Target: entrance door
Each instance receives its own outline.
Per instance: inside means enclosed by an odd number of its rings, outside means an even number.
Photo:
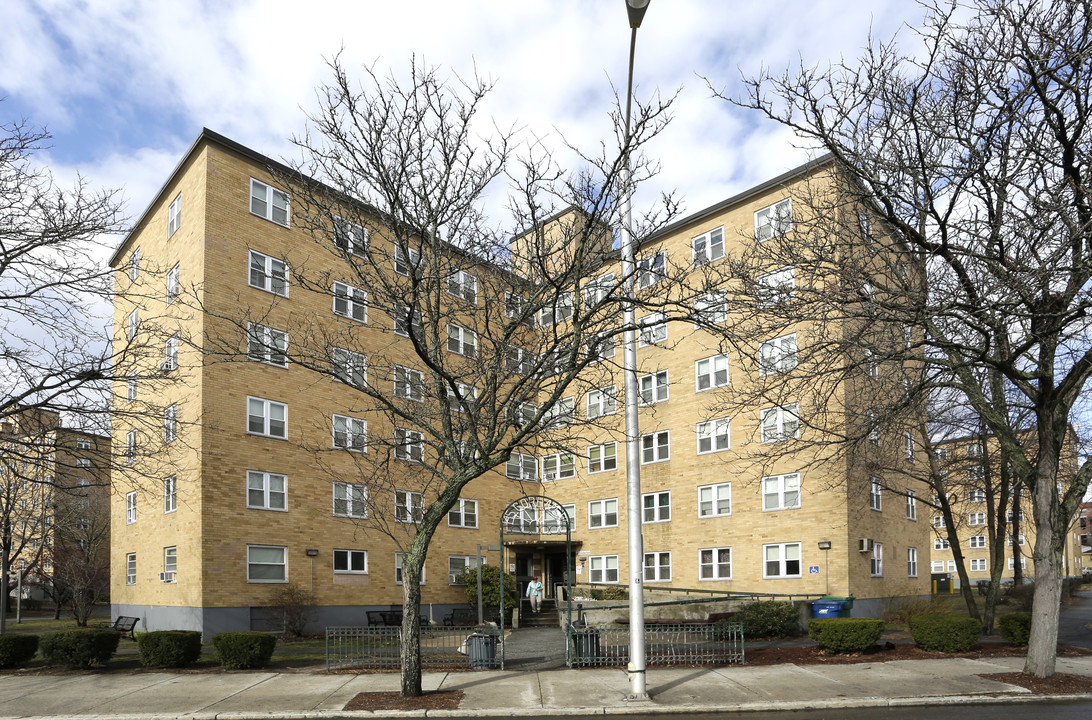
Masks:
[[[522,599],[525,595],[526,587],[534,574],[533,554],[516,552],[515,560],[516,570],[515,575],[518,597]]]
[[[549,553],[545,558],[545,577],[543,581],[545,586],[547,597],[556,599],[559,596],[558,587],[566,585],[566,573],[565,553]]]

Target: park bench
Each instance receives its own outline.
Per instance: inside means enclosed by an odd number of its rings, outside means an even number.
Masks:
[[[469,608],[453,608],[444,618],[442,623],[446,626],[469,626],[477,624],[477,611]]]
[[[100,623],[97,627],[114,629],[124,634],[128,634],[131,639],[135,640],[135,626],[139,621],[139,617],[127,616],[119,616],[111,623]]]
[[[378,611],[366,611],[367,622],[369,626],[377,626],[400,627],[403,620],[403,612],[400,608],[396,610]],[[426,625],[430,623],[427,614],[422,613],[420,619],[421,625]]]

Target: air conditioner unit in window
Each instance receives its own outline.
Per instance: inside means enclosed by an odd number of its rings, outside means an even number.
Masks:
[[[158,575],[160,580],[165,583],[174,583],[175,579],[176,572],[162,572]]]
[[[872,539],[864,538],[859,538],[859,544],[858,548],[861,553],[869,552],[873,552],[874,542]]]
[[[168,372],[173,371],[174,367],[174,363],[168,360],[164,360],[166,361],[161,362],[159,367],[160,371],[164,372]]]

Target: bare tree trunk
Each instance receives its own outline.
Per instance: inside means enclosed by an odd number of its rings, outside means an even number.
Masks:
[[[1058,509],[1055,480],[1052,474],[1041,469],[1054,466],[1054,447],[1048,447],[1040,432],[1040,470],[1032,494],[1032,509],[1037,532],[1032,556],[1035,566],[1035,577],[1029,645],[1024,672],[1037,677],[1050,677],[1055,673],[1059,612],[1063,580],[1062,571],[1062,546],[1058,538],[1064,539],[1068,523],[1060,523],[1053,517]]]

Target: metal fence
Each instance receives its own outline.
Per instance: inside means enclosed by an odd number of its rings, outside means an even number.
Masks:
[[[742,625],[738,623],[649,623],[645,628],[646,665],[719,665],[744,663],[744,641]],[[586,627],[570,626],[567,632],[568,638],[567,659],[569,667],[624,666],[629,662],[630,627],[621,625]]]
[[[426,670],[481,669],[499,668],[501,655],[498,636],[481,632],[474,626],[454,627],[422,626],[420,639],[422,668]],[[398,669],[400,665],[401,629],[397,627],[368,626],[364,627],[326,627],[326,670],[361,669]]]

